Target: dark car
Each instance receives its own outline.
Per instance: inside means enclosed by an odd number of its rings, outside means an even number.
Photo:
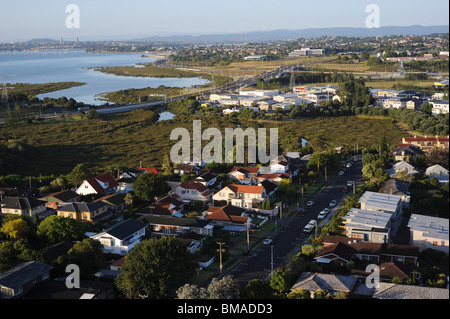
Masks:
[[[342,190],[342,193],[347,193],[348,192],[348,188],[346,187],[345,186]]]
[[[303,208],[301,208],[298,210],[298,214],[305,214],[306,212],[307,211]]]

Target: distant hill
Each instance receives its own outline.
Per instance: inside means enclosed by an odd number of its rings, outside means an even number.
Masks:
[[[271,41],[281,41],[292,40],[300,38],[314,38],[324,36],[339,36],[362,37],[379,36],[402,35],[426,35],[436,33],[449,33],[449,26],[425,26],[416,25],[412,26],[389,26],[377,28],[354,28],[348,27],[326,28],[316,28],[296,30],[253,31],[255,32],[223,34],[214,34],[194,36],[190,35],[162,36],[154,36],[137,39],[133,41],[148,42],[214,42],[218,43],[229,42],[237,42],[239,43],[253,41],[260,41],[264,42]]]

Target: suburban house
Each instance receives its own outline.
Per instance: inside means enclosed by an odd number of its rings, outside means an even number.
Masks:
[[[94,177],[88,179],[83,181],[76,191],[76,193],[80,195],[99,194],[103,194],[114,193],[118,191],[118,184],[110,173],[104,173],[104,174]]]
[[[261,182],[267,180],[277,184],[284,179],[287,179],[292,180],[292,174],[288,173],[267,173],[265,174],[261,174],[258,176],[257,177],[258,182]]]
[[[378,270],[379,278],[380,282],[392,282],[396,278],[402,281],[409,279],[414,269],[412,265],[390,262],[386,262],[378,265]],[[368,276],[372,274],[372,272],[368,272],[364,269],[352,269],[350,274],[357,276],[360,281],[365,281]]]
[[[398,174],[413,175],[418,173],[418,171],[410,164],[402,160],[393,165],[393,166],[388,172],[390,176],[394,176]]]
[[[259,173],[260,169],[259,167],[240,167],[234,166],[230,172],[228,174],[229,177],[240,182],[242,184],[249,184],[247,185],[253,184],[257,182],[257,177]]]
[[[205,219],[213,222],[212,224],[216,226],[225,226],[224,230],[241,231],[245,230],[249,227],[251,222],[251,218],[247,215],[248,210],[243,208],[230,205],[224,206],[210,206],[206,214]]]
[[[125,194],[121,193],[113,193],[115,194],[106,195],[94,201],[95,202],[100,202],[100,201],[106,204],[110,210],[114,211],[115,213],[119,213],[123,211],[127,205],[125,201]]]
[[[410,218],[407,225],[410,231],[410,244],[419,247],[419,252],[429,248],[442,251],[449,255],[449,221],[448,219],[429,216],[415,214],[411,214]]]
[[[132,185],[137,178],[141,173],[145,172],[144,169],[130,169],[125,171],[121,174],[120,178],[115,181],[118,183],[117,190],[120,193],[125,193],[125,194],[130,192],[133,190]]]
[[[173,170],[174,174],[181,176],[185,174],[190,174],[197,175],[197,176],[201,174],[202,169],[203,168],[195,164],[187,164],[183,163],[175,166]]]
[[[421,150],[425,152],[429,152],[434,149],[437,148],[437,149],[449,151],[449,137],[437,137],[439,136],[431,137],[426,136],[424,137],[419,137],[415,136],[413,137],[403,137],[402,142],[402,144],[411,144],[416,146],[420,148]]]
[[[372,296],[372,298],[377,299],[393,299],[397,300],[402,299],[420,300],[429,299],[443,299],[449,300],[449,290],[444,288],[440,288],[424,286],[410,285],[388,283],[384,282],[380,282],[379,287],[374,289]]]
[[[368,241],[378,243],[387,243],[391,241],[391,223],[392,213],[385,211],[379,211],[365,210],[356,208],[352,208],[342,217],[346,236],[354,239]]]
[[[175,218],[168,216],[164,216],[147,215],[141,216],[138,220],[145,224],[148,230],[152,234],[157,235],[172,236],[184,234],[190,232],[196,233],[200,235],[211,236],[213,235],[213,228],[212,224],[210,220],[206,220],[191,218]]]
[[[110,216],[110,211],[108,211],[108,205],[102,201],[92,202],[94,203],[82,202],[77,202],[68,204],[58,208],[57,213],[58,216],[71,218],[76,220],[89,222],[96,223]]]
[[[255,208],[259,208],[260,204],[265,200],[267,196],[266,191],[263,186],[250,185],[246,185],[230,184],[223,188],[212,196],[214,204],[221,203],[225,205],[229,204],[240,207],[250,209]]]
[[[45,201],[46,203],[47,208],[56,209],[65,204],[74,202],[78,201],[80,195],[75,192],[71,190],[63,190],[40,198],[40,200]]]
[[[449,171],[440,165],[436,164],[427,168],[425,173],[430,179],[434,177],[435,178],[437,178],[440,183],[448,183],[449,181]]]
[[[169,193],[176,195],[179,200],[184,201],[195,201],[197,200],[205,202],[210,202],[213,192],[206,186],[204,184],[191,181],[187,181],[177,186],[169,192]]]
[[[291,291],[298,289],[302,289],[311,292],[311,298],[314,298],[314,293],[319,290],[326,291],[333,295],[340,293],[344,293],[349,294],[354,290],[357,284],[357,276],[349,276],[329,274],[307,272],[303,272],[292,287]]]
[[[140,221],[133,219],[127,219],[116,224],[102,232],[89,237],[99,241],[103,245],[103,249],[105,253],[113,253],[115,254],[126,255],[135,245],[139,243],[146,233],[146,225]]]
[[[396,161],[403,161],[407,160],[408,162],[411,160],[415,161],[416,160],[418,156],[423,154],[423,152],[418,146],[407,144],[398,144],[398,147],[393,150],[393,154],[395,162]]]
[[[44,281],[50,280],[50,272],[53,268],[52,266],[36,261],[30,261],[21,263],[14,267],[9,269],[1,274],[0,275],[0,298],[5,299],[18,298],[23,296],[34,287],[38,284]]]
[[[352,241],[352,238],[346,238],[347,242],[340,237],[335,244],[325,246],[316,253],[315,260],[320,264],[332,265],[338,268],[341,267],[346,267],[347,262],[354,260],[359,260],[366,263],[379,265],[386,262],[391,262],[415,266],[417,262],[419,254],[419,247],[415,246],[407,245],[385,244],[361,241]],[[328,242],[334,238],[327,238]]]
[[[160,199],[154,203],[140,210],[137,214],[144,215],[170,216],[177,217],[184,217],[184,207],[185,203],[177,199],[175,195],[169,195]]]
[[[386,194],[389,194],[401,196],[402,198],[403,207],[409,207],[410,200],[411,198],[409,190],[410,184],[409,182],[394,178],[389,180],[384,183],[382,192]]]
[[[194,179],[194,182],[202,183],[203,184],[209,188],[211,188],[216,184],[217,180],[217,174],[211,173],[207,173],[203,174]]]
[[[271,173],[290,173],[294,176],[298,174],[299,168],[301,166],[301,162],[300,157],[295,157],[287,155],[280,155],[274,159],[273,158],[270,162],[270,169]]]
[[[432,108],[432,114],[436,116],[436,115],[441,114],[448,114],[449,112],[449,101],[443,100],[439,101],[433,101],[430,103],[433,107]]]
[[[35,198],[29,197],[6,197],[0,202],[1,212],[3,214],[11,214],[23,216],[33,217],[37,214],[43,213],[47,210],[46,206],[46,202]]]

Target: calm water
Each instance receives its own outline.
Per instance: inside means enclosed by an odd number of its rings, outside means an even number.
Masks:
[[[64,96],[89,104],[96,105],[106,103],[102,101],[97,101],[94,96],[101,93],[133,88],[157,87],[161,85],[181,87],[189,87],[193,85],[204,84],[208,81],[198,78],[187,78],[183,79],[173,78],[151,78],[118,76],[103,73],[87,68],[106,66],[123,66],[154,61],[154,58],[143,57],[139,54],[115,54],[87,53],[83,51],[53,51],[49,52],[22,52],[0,53],[0,76],[8,83],[40,83],[70,81],[87,83],[86,85],[38,95],[39,98],[47,97],[56,98]]]

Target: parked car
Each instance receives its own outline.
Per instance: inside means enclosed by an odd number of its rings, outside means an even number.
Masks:
[[[341,171],[338,172],[339,177],[340,176],[343,176],[345,172],[341,170]]]
[[[323,219],[327,216],[327,212],[323,211],[322,211],[318,214],[317,218],[319,219]]]
[[[348,163],[347,163],[346,167],[349,168],[350,168],[352,167],[352,163],[350,162]]]
[[[351,181],[347,181],[347,187],[352,187],[353,186],[353,182]]]
[[[307,203],[307,207],[312,207],[314,204],[314,202],[312,201],[308,201]]]
[[[309,224],[308,224],[304,227],[303,232],[310,233],[314,227],[313,225]]]
[[[272,244],[273,240],[272,242],[272,239],[265,239],[263,242],[264,245],[268,245]]]
[[[337,205],[337,201],[336,200],[332,200],[329,204],[330,207],[333,207]]]

